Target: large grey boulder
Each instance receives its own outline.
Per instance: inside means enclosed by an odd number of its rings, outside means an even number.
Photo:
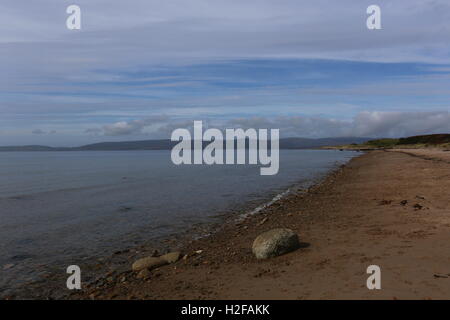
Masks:
[[[257,259],[265,259],[281,255],[295,250],[300,247],[298,236],[295,232],[289,229],[285,228],[276,228],[261,234],[255,239],[253,243],[252,250]]]

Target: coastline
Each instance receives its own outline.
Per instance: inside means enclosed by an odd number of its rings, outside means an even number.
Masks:
[[[304,192],[293,192],[255,214],[238,221],[230,218],[215,232],[210,235],[184,242],[182,238],[171,242],[170,249],[182,252],[185,257],[177,262],[152,270],[146,279],[139,279],[130,268],[136,259],[152,254],[143,247],[132,254],[118,254],[123,260],[123,268],[111,271],[82,289],[60,298],[69,299],[429,299],[446,298],[450,293],[449,251],[450,205],[445,191],[450,187],[450,168],[447,161],[448,153],[427,155],[427,149],[414,155],[394,150],[368,152],[349,161]],[[255,237],[263,232],[278,227],[289,227],[298,233],[303,246],[297,251],[271,259],[258,261],[252,256],[251,245]],[[366,268],[374,263],[382,268],[382,290],[368,290],[365,285],[367,277]]]
[[[233,206],[227,210],[211,216],[208,221],[198,222],[189,226],[184,230],[157,237],[151,237],[139,243],[126,247],[117,247],[108,253],[102,255],[77,258],[72,263],[79,265],[83,273],[83,286],[89,287],[117,281],[129,272],[131,262],[142,256],[159,255],[175,250],[182,250],[190,243],[197,240],[207,238],[222,230],[225,225],[233,225],[241,222],[250,216],[255,215],[293,193],[304,192],[309,188],[320,183],[332,172],[344,164],[341,160],[336,160],[327,170],[298,181],[265,192]],[[29,278],[13,287],[8,288],[0,294],[0,299],[65,299],[70,298],[71,292],[66,289],[64,285],[68,276],[64,266],[72,261],[47,266],[41,265],[42,275],[33,279]]]

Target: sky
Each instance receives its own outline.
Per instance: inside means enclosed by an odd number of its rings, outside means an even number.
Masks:
[[[85,0],[3,0],[0,4],[0,145],[17,145],[40,144],[54,146],[73,146],[97,142],[169,138],[174,128],[191,128],[194,120],[203,120],[206,126],[221,128],[279,128],[281,137],[337,137],[342,136],[391,137],[450,132],[450,2],[446,0],[339,0],[238,0],[131,0],[127,1]],[[366,27],[367,7],[373,3],[381,7],[381,30],[370,30]],[[74,3],[81,8],[81,30],[68,30],[66,8]]]

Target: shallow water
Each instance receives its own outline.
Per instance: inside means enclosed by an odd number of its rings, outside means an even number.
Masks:
[[[260,176],[259,166],[238,165],[192,166],[176,166],[171,163],[169,151],[108,151],[76,152],[0,152],[0,257],[0,292],[36,276],[36,266],[76,264],[76,260],[92,256],[97,257],[159,237],[183,231],[196,224],[211,221],[221,214],[242,208],[245,203],[261,203],[295,184],[307,186],[337,164],[343,164],[358,153],[321,150],[281,150],[280,155],[280,172],[274,176]]]

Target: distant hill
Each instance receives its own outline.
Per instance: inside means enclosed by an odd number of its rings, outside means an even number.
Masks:
[[[429,146],[437,145],[441,145],[450,143],[450,134],[434,134],[430,135],[424,135],[414,136],[396,139],[385,139],[369,140],[366,144],[375,146],[380,147],[394,147],[399,146],[422,145],[431,145]]]
[[[400,138],[398,142],[398,144],[402,145],[417,144],[429,144],[433,145],[450,143],[450,134],[433,134],[431,135],[423,135],[415,136],[404,138]]]
[[[67,147],[52,147],[36,145],[20,146],[10,146],[0,147],[0,151],[66,151],[113,151],[136,150],[169,150],[178,143],[167,140],[152,140],[134,141],[112,142],[104,142],[69,148]],[[356,143],[357,145],[368,140],[368,138],[354,137],[341,137],[339,138],[323,138],[319,139],[299,138],[286,138],[280,139],[280,149],[306,149],[317,148],[325,146],[331,146]]]
[[[98,151],[104,151],[111,150],[109,151],[122,150],[167,150],[172,148],[178,142],[173,142],[169,140],[146,140],[142,141],[135,141],[113,142],[105,142],[93,144],[85,145],[75,149],[81,151],[87,151],[91,150]]]
[[[56,151],[56,149],[61,149],[59,148],[54,148],[45,146],[35,145],[28,145],[26,146],[10,146],[0,147],[0,151]]]

